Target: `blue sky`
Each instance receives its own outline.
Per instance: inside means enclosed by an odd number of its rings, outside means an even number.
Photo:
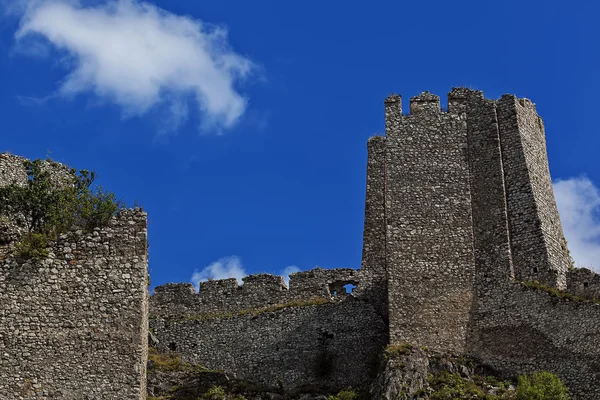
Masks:
[[[3,1],[0,23],[0,150],[35,158],[48,156],[75,167],[96,170],[99,184],[115,192],[131,205],[138,201],[149,214],[150,266],[153,284],[268,272],[277,274],[318,267],[360,267],[363,222],[367,138],[384,130],[383,99],[392,92],[403,94],[405,100],[427,89],[443,97],[454,85],[481,89],[491,99],[508,92],[534,100],[545,122],[551,170],[567,239],[578,265],[600,267],[600,208],[598,154],[600,140],[596,123],[600,82],[599,28],[596,20],[600,7],[594,2],[527,1],[323,2],[165,0],[149,2],[125,1]]]

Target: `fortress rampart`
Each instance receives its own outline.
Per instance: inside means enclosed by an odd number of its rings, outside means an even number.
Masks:
[[[0,399],[4,400],[56,398],[78,400],[91,399],[123,399],[138,400],[146,398],[146,379],[148,292],[146,214],[137,209],[122,211],[112,219],[107,227],[90,232],[72,231],[61,235],[47,246],[48,256],[40,261],[21,259],[14,253],[15,239],[10,230],[0,230]],[[1,184],[13,183],[13,179],[26,179],[23,169],[23,158],[7,155],[0,155]],[[4,215],[1,224],[11,226],[10,218]],[[57,180],[65,170],[59,166]]]
[[[365,214],[365,242],[372,240],[368,232],[385,232],[385,256],[391,343],[410,342],[437,350],[469,354],[510,377],[540,369],[556,372],[569,384],[578,399],[600,398],[600,368],[596,360],[600,346],[600,305],[580,298],[598,298],[599,275],[584,269],[572,269],[553,193],[546,152],[544,127],[532,101],[505,94],[500,100],[486,100],[482,92],[456,87],[448,94],[448,112],[441,111],[439,97],[426,92],[411,99],[409,115],[402,114],[402,97],[394,95],[385,100],[386,136],[373,138],[369,142],[369,166],[378,165],[377,173],[368,173],[367,205],[385,199],[385,208],[376,215]],[[365,247],[379,253],[364,255],[363,269],[381,270],[381,261],[370,263],[364,260],[379,260],[381,248],[365,243]],[[579,298],[562,299],[552,293],[552,289],[567,290]]]
[[[19,236],[18,222],[0,218],[0,399],[144,399],[148,325],[160,350],[177,353],[183,360],[272,387],[282,386],[291,393],[310,387],[332,392],[349,386],[366,388],[373,377],[384,346],[406,342],[443,352],[468,355],[507,378],[539,370],[553,371],[566,381],[576,400],[600,399],[600,276],[591,270],[572,267],[553,194],[545,144],[544,126],[531,101],[506,94],[497,100],[486,99],[480,91],[454,87],[448,95],[447,112],[441,109],[439,96],[426,92],[411,99],[408,113],[403,112],[401,96],[393,95],[385,99],[386,134],[369,138],[362,264],[360,269],[318,269],[291,274],[288,288],[281,277],[266,274],[248,275],[240,285],[234,278],[201,282],[198,292],[188,283],[159,285],[148,300],[146,214],[139,209],[121,211],[106,227],[89,233],[70,231],[49,244],[49,256],[40,261],[18,259],[14,254],[15,239]],[[22,158],[0,153],[0,185],[26,182]],[[48,161],[45,165],[59,184],[69,171],[66,166]],[[350,294],[344,286],[356,286]]]
[[[368,351],[380,351],[383,343],[411,342],[438,351],[469,355],[510,378],[539,369],[554,371],[565,380],[578,400],[600,398],[600,365],[597,361],[600,344],[600,305],[587,299],[599,298],[600,276],[587,269],[572,269],[554,198],[546,152],[544,126],[531,101],[506,94],[498,100],[485,99],[482,92],[456,87],[448,95],[448,111],[442,111],[439,97],[427,92],[410,99],[410,113],[403,113],[402,98],[394,94],[385,100],[386,135],[369,138],[362,268],[360,270],[317,270],[291,275],[289,290],[279,277],[265,275],[249,276],[241,287],[235,280],[204,282],[197,294],[189,284],[158,287],[151,301],[151,323],[164,349],[176,349],[185,359],[270,384],[279,379],[294,388],[312,382],[331,382],[334,387],[358,382],[359,376],[368,376],[371,359],[363,352],[350,360],[342,348],[361,349],[373,342]],[[323,333],[338,363],[331,362],[335,372],[314,372],[315,360],[322,360],[318,336]],[[344,283],[358,285],[352,294],[338,296]],[[572,295],[562,297],[551,291],[567,289]],[[285,348],[281,361],[272,353]],[[327,303],[307,302],[316,298]]]
[[[376,304],[371,303],[362,289],[363,278],[360,271],[349,269],[318,269],[290,274],[289,289],[281,277],[267,274],[251,275],[244,278],[241,286],[234,278],[201,282],[197,294],[192,284],[168,284],[156,288],[150,302],[150,328],[159,340],[158,347],[164,351],[176,351],[185,361],[228,372],[264,385],[275,387],[280,383],[292,391],[313,386],[335,391],[348,386],[364,386],[373,378],[379,355],[387,343],[387,328],[383,316],[376,311]],[[344,285],[357,285],[351,294]],[[366,276],[367,283],[373,281]]]
[[[246,276],[242,280],[244,285],[239,285],[235,278],[200,282],[198,294],[190,283],[170,284],[157,287],[151,299],[153,315],[168,316],[191,314],[227,313],[264,308],[272,305],[285,304],[296,301],[306,301],[318,298],[331,299],[335,297],[340,299],[348,295],[344,286],[348,284],[356,285],[359,279],[357,271],[352,269],[335,269],[329,270],[317,268],[309,271],[295,273],[290,275],[290,289],[286,286],[282,277],[269,274],[259,274]]]

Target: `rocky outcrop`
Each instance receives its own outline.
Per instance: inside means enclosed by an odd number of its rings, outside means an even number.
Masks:
[[[499,380],[488,370],[476,364],[473,360],[463,357],[428,351],[427,349],[416,347],[407,344],[388,346],[384,356],[379,374],[371,386],[369,398],[386,400],[467,399],[513,399],[515,395],[515,389],[511,382]]]

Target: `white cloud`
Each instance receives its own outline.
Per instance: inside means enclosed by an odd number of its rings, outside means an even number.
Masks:
[[[240,257],[235,256],[230,256],[219,259],[201,270],[195,270],[191,278],[191,280],[197,291],[200,282],[209,280],[210,279],[217,279],[236,278],[240,284],[242,282],[242,278],[247,275],[242,265]]]
[[[299,272],[300,270],[301,269],[296,266],[287,266],[283,271],[282,275],[284,279],[286,286],[290,287],[289,286],[289,275],[293,273]]]
[[[57,94],[69,98],[89,91],[103,100],[113,102],[122,107],[125,116],[140,116],[159,106],[165,107],[175,128],[188,118],[188,103],[193,100],[201,118],[203,128],[219,129],[228,128],[235,124],[246,109],[247,99],[236,90],[235,84],[252,72],[254,66],[250,60],[234,52],[228,43],[227,31],[188,16],[179,16],[147,3],[130,0],[111,0],[95,6],[85,6],[76,0],[30,0],[22,12],[20,27],[15,35],[18,44],[26,43],[33,38],[44,37],[53,47],[67,54],[69,73],[62,82]]]
[[[201,270],[196,269],[192,275],[191,282],[198,291],[200,281],[201,282],[211,279],[218,279],[237,278],[238,283],[242,284],[242,278],[248,275],[243,267],[241,259],[237,256],[229,256],[220,259],[212,263]],[[287,286],[289,286],[289,275],[301,270],[296,266],[287,266],[281,273]]]
[[[563,228],[567,242],[576,266],[592,268],[600,273],[600,190],[586,176],[555,181],[553,185],[557,204]]]

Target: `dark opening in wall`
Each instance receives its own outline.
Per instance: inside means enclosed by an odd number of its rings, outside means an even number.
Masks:
[[[333,357],[328,351],[324,349],[317,355],[315,369],[315,373],[317,377],[326,377],[330,375],[333,371],[334,364],[333,363]]]
[[[587,288],[589,286],[589,282],[584,282],[583,285],[584,288]]]
[[[331,296],[346,296],[352,294],[353,290],[357,287],[358,282],[352,281],[343,281],[339,280],[341,281],[336,281],[329,284],[329,289]]]
[[[538,273],[538,267],[534,267],[533,269],[533,273]]]
[[[169,350],[174,351],[178,350],[177,349],[177,346],[175,342],[170,342],[168,346]]]
[[[333,333],[326,332],[328,331],[325,331],[321,332],[321,333],[324,339],[334,339],[334,335],[335,336]]]

